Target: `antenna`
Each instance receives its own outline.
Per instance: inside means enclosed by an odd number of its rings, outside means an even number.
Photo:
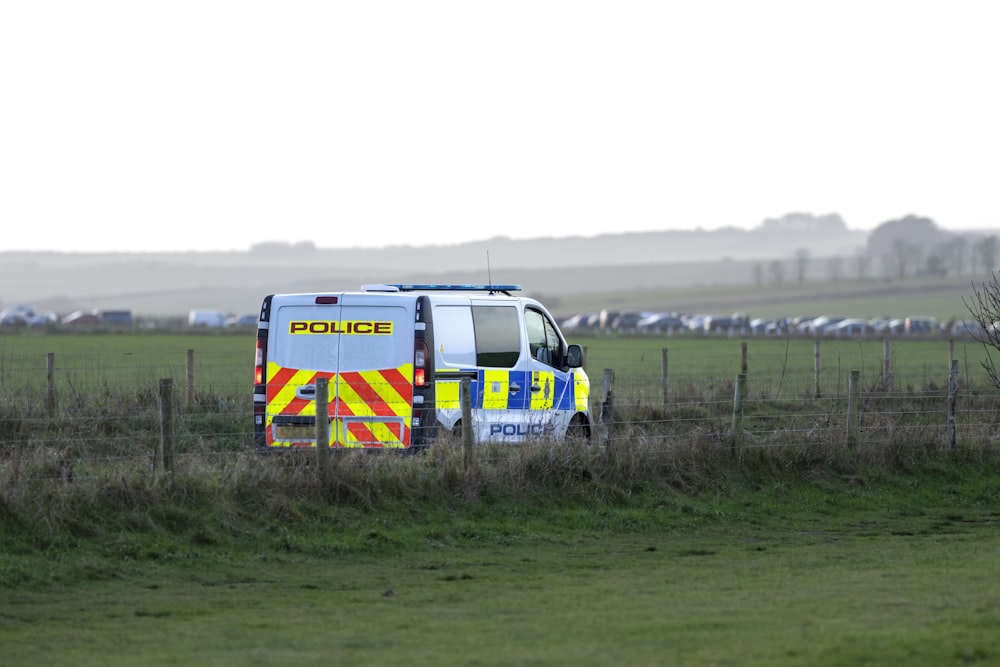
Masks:
[[[489,251],[487,250],[486,252],[488,279],[487,283],[491,285],[493,284],[492,281],[491,268],[490,264]]]

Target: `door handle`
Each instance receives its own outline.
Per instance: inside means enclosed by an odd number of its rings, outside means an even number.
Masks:
[[[516,394],[520,392],[521,388],[522,387],[515,382],[510,384],[509,389],[509,393],[514,394]]]

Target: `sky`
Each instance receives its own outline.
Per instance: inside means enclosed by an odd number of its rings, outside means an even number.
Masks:
[[[323,248],[448,244],[484,239],[583,236],[636,231],[750,228],[788,213],[840,214],[850,229],[868,229],[909,214],[929,217],[946,230],[1000,229],[1000,94],[998,90],[1000,3],[984,0],[888,0],[524,1],[338,1],[174,0],[170,2],[44,0],[0,4],[0,250],[111,251],[244,250],[263,241],[312,242]]]

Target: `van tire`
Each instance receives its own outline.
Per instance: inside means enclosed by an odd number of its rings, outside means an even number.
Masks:
[[[585,443],[590,441],[591,437],[591,428],[585,415],[581,413],[577,413],[571,420],[566,431],[565,438],[567,441]]]

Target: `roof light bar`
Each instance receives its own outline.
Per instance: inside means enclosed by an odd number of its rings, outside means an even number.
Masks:
[[[498,284],[484,285],[462,284],[390,284],[389,287],[394,287],[401,291],[478,291],[501,292],[522,291],[522,286],[515,284]]]

